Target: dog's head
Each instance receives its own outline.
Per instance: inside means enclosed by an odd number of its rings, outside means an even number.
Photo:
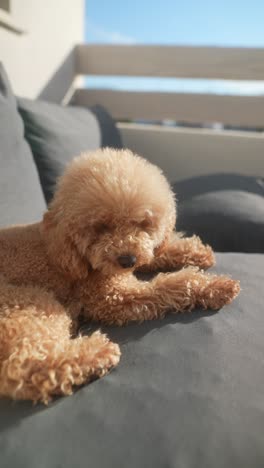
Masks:
[[[175,224],[176,211],[174,198],[167,181],[159,168],[127,150],[105,149],[82,155],[72,162],[59,182],[56,194],[43,220],[43,232],[50,257],[55,265],[74,278],[84,278],[89,274],[89,270],[98,270],[106,275],[132,270],[144,264],[148,264],[162,249]]]

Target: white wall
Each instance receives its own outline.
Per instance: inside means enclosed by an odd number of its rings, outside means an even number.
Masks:
[[[71,52],[76,43],[82,42],[84,37],[84,0],[12,0],[11,5],[12,20],[22,29],[27,30],[25,35],[17,35],[5,29],[0,27],[0,61],[4,64],[12,84],[15,93],[20,96],[34,98],[40,95],[45,98],[53,92],[48,85],[52,77],[56,75],[56,87],[60,89],[61,73],[57,73],[64,62],[63,80],[70,80],[73,63]]]

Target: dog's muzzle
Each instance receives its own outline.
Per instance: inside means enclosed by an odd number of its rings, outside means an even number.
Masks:
[[[137,259],[134,255],[122,255],[117,258],[119,265],[123,268],[130,268],[134,266],[135,266]]]

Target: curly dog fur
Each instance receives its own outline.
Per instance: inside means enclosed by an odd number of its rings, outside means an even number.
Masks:
[[[46,403],[55,395],[66,395],[72,393],[73,387],[102,376],[118,363],[120,358],[119,347],[98,331],[89,336],[77,336],[76,325],[79,316],[102,323],[120,325],[163,317],[169,311],[182,312],[198,307],[218,309],[229,303],[239,293],[239,283],[225,276],[210,275],[202,271],[214,264],[214,256],[210,247],[203,245],[198,237],[185,238],[175,232],[176,206],[174,196],[166,179],[159,168],[126,150],[119,151],[104,149],[80,156],[72,162],[59,182],[56,194],[41,223],[7,228],[0,230],[0,395],[18,399],[28,399]],[[163,270],[150,281],[141,281],[132,273],[136,270],[148,271]]]

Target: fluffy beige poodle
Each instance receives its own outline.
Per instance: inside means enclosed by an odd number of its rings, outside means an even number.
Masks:
[[[78,336],[77,331],[78,318],[109,324],[124,325],[130,322],[140,322],[163,317],[168,311],[183,312],[194,308],[217,309],[229,303],[239,293],[239,283],[225,276],[215,276],[202,272],[215,262],[211,248],[202,244],[198,237],[183,238],[174,231],[176,216],[175,199],[167,181],[159,168],[126,150],[120,151],[106,149],[79,156],[69,166],[59,183],[56,194],[41,223],[7,228],[0,231],[0,395],[13,398],[47,402],[55,395],[66,395],[72,393],[73,387],[102,376],[119,362],[120,354],[119,347],[98,331],[89,336]],[[160,273],[149,281],[139,281],[133,273],[140,269],[146,271],[164,271],[179,270],[169,273]]]

